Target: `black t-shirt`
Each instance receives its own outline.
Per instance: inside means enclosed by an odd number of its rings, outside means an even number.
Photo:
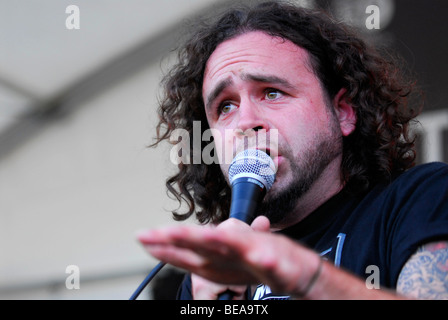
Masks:
[[[323,258],[331,261],[337,266],[370,281],[373,274],[378,278],[380,288],[395,288],[401,270],[407,260],[415,253],[419,246],[434,241],[448,239],[448,165],[441,163],[431,163],[415,167],[402,174],[389,184],[377,185],[361,196],[354,197],[343,191],[330,199],[298,224],[285,229],[280,232],[321,254]],[[287,296],[273,294],[268,287],[260,285],[251,297],[255,299],[287,299]],[[191,299],[191,281],[187,276],[180,289],[178,299]]]

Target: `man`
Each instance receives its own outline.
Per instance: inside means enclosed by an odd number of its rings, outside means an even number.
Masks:
[[[394,66],[341,25],[322,14],[271,1],[249,9],[228,11],[219,21],[198,31],[180,53],[180,61],[165,81],[166,94],[160,109],[161,120],[158,130],[159,142],[168,138],[177,127],[192,133],[195,121],[201,121],[203,131],[212,128],[216,153],[221,160],[230,147],[234,153],[249,146],[267,151],[276,163],[277,172],[274,184],[265,197],[251,226],[228,217],[230,198],[228,179],[228,163],[221,161],[218,165],[179,163],[179,172],[167,181],[168,188],[180,201],[184,200],[190,205],[187,214],[174,213],[175,219],[186,219],[194,213],[201,223],[210,223],[211,227],[177,227],[144,232],[138,237],[150,253],[159,259],[188,270],[193,274],[185,280],[180,293],[182,299],[215,299],[229,288],[236,299],[354,299],[448,298],[448,166],[438,163],[412,168],[414,159],[413,142],[408,133],[409,123],[416,113],[408,102],[411,89]],[[278,138],[276,148],[268,148],[266,141],[275,133]],[[264,133],[268,139],[256,139]]]

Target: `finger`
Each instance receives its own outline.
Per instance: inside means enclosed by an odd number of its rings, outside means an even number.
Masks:
[[[169,227],[142,231],[137,234],[137,238],[148,252],[157,259],[173,265],[190,271],[194,271],[205,265],[207,261],[205,257],[210,255],[205,249],[198,245],[199,243],[208,245],[201,235],[205,228],[189,227],[181,226],[183,227]]]
[[[159,260],[174,266],[185,269],[190,270],[196,270],[200,268],[204,263],[204,259],[199,255],[192,251],[168,245],[146,245],[145,248],[152,256]]]
[[[270,222],[268,218],[264,216],[257,216],[259,217],[255,218],[251,225],[252,229],[256,231],[264,232],[268,232],[270,229]]]
[[[190,249],[196,248],[197,244],[201,244],[206,245],[204,237],[204,232],[205,228],[187,227],[181,226],[183,227],[171,227],[148,230],[140,232],[137,236],[137,239],[145,246],[152,246],[156,245],[163,246],[175,246],[179,248]]]
[[[246,234],[240,230],[236,230],[228,227],[220,226],[220,228],[211,229],[209,228],[187,227],[173,227],[146,231],[138,234],[138,240],[144,245],[170,245],[185,249],[189,249],[210,258],[237,257],[240,253],[241,245],[244,244],[242,237]],[[249,226],[245,225],[246,231],[250,230]],[[236,222],[231,222],[226,225],[230,225]]]
[[[139,234],[138,238],[151,255],[167,263],[210,277],[216,278],[217,274],[212,273],[221,273],[225,271],[229,273],[237,269],[241,266],[241,257],[243,254],[244,248],[242,239],[234,239],[245,235],[239,232],[235,235],[226,235],[233,230],[222,230],[206,228],[188,227],[180,227],[178,228],[167,228],[147,231]],[[251,230],[246,224],[246,229]]]
[[[141,243],[145,245],[160,244],[168,244],[172,243],[172,238],[174,234],[179,233],[183,233],[188,234],[189,232],[187,227],[164,227],[166,228],[161,228],[141,231],[137,234],[137,238]]]
[[[229,218],[217,226],[218,231],[219,230],[223,230],[223,229],[236,231],[243,232],[247,231],[248,227],[248,225],[247,223],[242,221],[235,218]]]
[[[242,284],[251,283],[256,280],[245,270],[244,253],[253,241],[248,240],[249,234],[231,229],[190,228],[181,227],[179,228],[169,228],[147,231],[139,234],[138,238],[147,249],[150,254],[163,261],[197,274],[212,281],[227,284]],[[253,231],[246,223],[245,228],[249,233],[253,233]]]

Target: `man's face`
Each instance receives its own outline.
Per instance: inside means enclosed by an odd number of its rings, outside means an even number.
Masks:
[[[279,144],[268,150],[278,168],[275,183],[265,198],[261,211],[275,223],[283,218],[270,211],[292,211],[297,202],[336,158],[339,162],[342,150],[341,129],[335,113],[329,110],[333,107],[319,81],[311,69],[308,53],[291,42],[259,32],[249,32],[220,44],[208,60],[204,76],[202,95],[210,128],[220,133],[214,136],[217,153],[224,159],[223,153],[230,151],[234,153],[248,147],[258,148],[263,150],[269,148],[263,139],[256,140],[257,135],[266,132],[269,141],[270,134],[276,132]],[[223,161],[220,165],[226,178],[229,164]],[[242,135],[241,132],[249,132],[250,128],[255,130],[252,135]]]

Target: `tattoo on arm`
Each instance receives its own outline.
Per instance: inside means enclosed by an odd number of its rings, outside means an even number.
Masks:
[[[406,296],[421,299],[448,299],[448,240],[441,242],[436,242],[427,244],[419,248],[415,254],[406,262],[399,276],[397,284],[397,291]]]

